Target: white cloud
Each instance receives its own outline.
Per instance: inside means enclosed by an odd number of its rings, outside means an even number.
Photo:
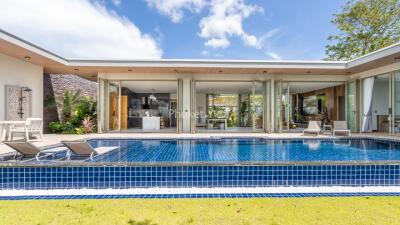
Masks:
[[[168,16],[175,23],[180,22],[183,18],[185,10],[198,13],[204,8],[208,8],[208,15],[202,18],[199,24],[200,28],[199,36],[206,39],[205,46],[216,48],[227,48],[231,43],[229,39],[234,36],[241,38],[244,44],[253,47],[259,48],[259,44],[258,38],[245,32],[243,28],[243,20],[245,19],[255,12],[263,12],[263,8],[256,5],[246,4],[245,5],[244,0],[146,0],[150,8],[155,8],[160,14]]]
[[[118,16],[115,12],[107,10],[104,6],[97,2],[86,0],[38,0],[34,1],[28,0],[9,0],[7,1],[2,1],[0,13],[0,28],[23,38],[56,53],[68,58],[107,59],[127,59],[150,58],[161,58],[162,52],[153,37],[143,33],[131,22],[126,18]]]
[[[278,27],[273,29],[272,29],[265,33],[260,37],[259,36],[258,45],[262,46],[263,44],[264,46],[264,42],[265,42],[269,39],[275,37],[281,30],[282,29]]]
[[[230,45],[230,41],[228,39],[224,38],[212,38],[208,40],[205,44],[205,46],[216,48],[225,48],[229,46]]]
[[[248,17],[255,12],[261,12],[264,10],[258,6],[245,4],[243,0],[212,0],[210,6],[210,11],[208,16],[203,18],[200,22],[200,31],[199,36],[203,38],[207,39],[206,45],[216,48],[225,48],[230,45],[229,37],[236,36],[240,37],[246,45],[257,47],[258,40],[255,36],[247,34],[243,29],[242,23],[244,19]],[[209,43],[218,43],[213,45]]]
[[[276,60],[282,60],[282,59],[277,53],[273,52],[267,52],[265,53],[273,59]]]
[[[175,23],[180,22],[182,19],[184,14],[184,10],[186,10],[197,13],[201,11],[201,10],[206,4],[206,0],[146,0],[149,7],[154,8],[161,14],[168,16]]]
[[[253,35],[243,34],[242,37],[242,39],[246,45],[252,46],[258,48],[260,48],[258,44],[258,38]]]

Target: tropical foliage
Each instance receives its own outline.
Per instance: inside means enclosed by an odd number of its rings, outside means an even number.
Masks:
[[[347,60],[352,59],[391,45],[400,41],[400,6],[398,0],[350,0],[343,8],[341,13],[335,14],[332,23],[339,29],[340,33],[335,35],[329,36],[327,39],[333,43],[328,45],[326,47],[327,60]]]
[[[67,121],[70,120],[73,115],[75,111],[75,110],[79,104],[81,99],[80,92],[81,91],[76,91],[68,90],[64,92],[64,95],[62,101],[62,119],[63,121]]]
[[[61,104],[58,104],[61,109],[62,116],[60,121],[55,121],[50,123],[49,127],[52,132],[57,133],[80,134],[91,133],[96,132],[96,126],[95,126],[97,118],[96,112],[97,102],[93,97],[87,96],[82,97],[79,91],[74,91],[68,90],[64,92],[63,98],[58,102]]]

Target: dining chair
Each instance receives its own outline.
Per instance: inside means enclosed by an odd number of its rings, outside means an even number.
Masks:
[[[30,135],[39,134],[41,140],[43,139],[43,135],[42,131],[43,121],[41,118],[27,118],[25,125],[20,127],[15,127],[10,130],[11,140],[12,141],[15,134],[21,134],[25,136],[25,140],[28,141],[29,141]]]

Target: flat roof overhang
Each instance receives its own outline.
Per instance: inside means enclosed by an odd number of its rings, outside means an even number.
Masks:
[[[118,60],[109,60],[105,61],[91,60],[70,60],[68,65],[83,71],[99,73],[161,73],[216,74],[221,73],[230,74],[234,73],[235,74],[325,74],[329,75],[338,74],[344,74],[345,63],[339,62],[304,62],[284,61],[286,62],[242,60],[174,60],[163,59],[159,60],[134,60],[130,61]]]
[[[356,59],[349,61],[277,61],[255,60],[196,60],[174,59],[144,60],[75,60],[67,59],[55,54],[0,29],[0,53],[26,61],[44,67],[44,73],[63,74],[75,74],[89,76],[94,76],[100,73],[194,73],[202,74],[206,73],[210,74],[225,73],[245,74],[302,75],[349,75],[398,62],[400,62],[400,43],[377,51]]]

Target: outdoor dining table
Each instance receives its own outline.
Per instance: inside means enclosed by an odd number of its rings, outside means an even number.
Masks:
[[[0,144],[2,141],[3,133],[4,129],[6,130],[5,141],[9,141],[8,140],[10,134],[10,130],[13,125],[25,125],[26,123],[26,121],[0,121]]]
[[[223,118],[208,118],[206,119],[207,121],[207,127],[209,127],[210,123],[213,122],[222,122],[224,125],[224,130],[228,129],[227,128],[227,119]]]

